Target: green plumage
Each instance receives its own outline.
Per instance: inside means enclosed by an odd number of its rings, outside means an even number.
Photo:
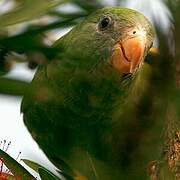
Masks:
[[[127,35],[128,31],[137,26],[141,26],[145,29],[147,36],[146,48],[143,59],[145,57],[152,43],[154,34],[153,29],[148,20],[141,14],[133,10],[122,8],[112,8],[106,8],[99,10],[91,15],[85,20],[74,28],[66,35],[56,42],[54,46],[62,48],[59,55],[47,64],[39,68],[32,82],[32,86],[37,87],[33,97],[24,96],[22,107],[22,111],[24,115],[24,122],[33,137],[49,158],[56,166],[60,168],[60,158],[70,165],[74,172],[78,172],[89,179],[119,179],[123,177],[122,168],[126,166],[130,161],[129,156],[126,152],[126,145],[133,142],[124,142],[128,132],[127,126],[132,123],[133,119],[129,113],[133,111],[133,104],[139,101],[146,92],[148,85],[148,79],[151,72],[148,65],[145,64],[132,75],[124,75],[113,68],[108,62],[111,55],[113,47],[117,41]],[[110,16],[113,24],[103,31],[99,30],[99,21],[105,16]]]

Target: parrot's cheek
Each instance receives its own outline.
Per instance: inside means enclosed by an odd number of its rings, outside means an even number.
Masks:
[[[142,62],[144,56],[145,48],[145,44],[143,38],[139,37],[136,37],[132,38],[119,42],[114,46],[112,55],[109,62],[110,62],[111,65],[121,73],[125,74],[132,73],[137,69]]]

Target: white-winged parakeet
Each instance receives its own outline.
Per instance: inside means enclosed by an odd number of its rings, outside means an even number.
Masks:
[[[132,124],[134,118],[130,114],[132,110],[128,111],[142,95],[146,88],[146,75],[149,71],[144,62],[145,57],[153,43],[154,35],[153,27],[146,17],[137,11],[125,8],[113,7],[108,7],[96,11],[89,16],[56,42],[53,47],[60,47],[60,52],[55,58],[45,65],[39,67],[32,82],[32,86],[37,87],[33,96],[26,95],[23,100],[22,106],[22,110],[24,117],[24,122],[33,137],[47,156],[57,167],[61,169],[63,164],[67,163],[71,167],[72,171],[67,167],[65,174],[71,173],[76,179],[79,173],[88,179],[116,180],[134,178],[138,177],[137,172],[132,172],[126,168],[131,161],[129,157],[132,152],[127,152],[128,146],[131,150],[131,142],[128,133],[133,134],[133,128],[127,128],[128,124]],[[143,180],[143,177],[138,178]],[[126,175],[128,173],[132,176]]]

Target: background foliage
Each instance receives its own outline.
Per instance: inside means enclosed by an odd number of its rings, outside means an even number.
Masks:
[[[28,67],[32,69],[36,68],[40,64],[44,64],[51,60],[62,49],[58,49],[51,47],[53,42],[52,38],[52,34],[55,30],[73,26],[80,22],[89,14],[99,8],[106,6],[105,1],[95,0],[87,1],[89,0],[8,0],[3,2],[9,5],[10,9],[2,14],[1,12],[0,21],[0,93],[16,96],[21,96],[27,93],[30,94],[34,91],[28,82],[15,79],[9,79],[4,76],[13,68],[15,63],[22,63],[27,62]],[[180,10],[180,0],[167,0],[163,2],[168,6],[172,14],[172,21],[173,25],[169,32],[164,34],[156,23],[156,30],[159,43],[158,53],[153,53],[147,57],[147,61],[151,64],[154,69],[151,79],[151,99],[143,105],[147,108],[151,103],[152,107],[146,109],[146,115],[150,116],[151,127],[149,127],[156,137],[157,132],[163,133],[159,139],[159,142],[151,142],[159,146],[159,159],[152,159],[152,162],[149,162],[148,169],[149,175],[151,179],[164,179],[165,176],[168,179],[180,179],[180,131],[179,127],[180,113],[180,33]],[[65,5],[70,4],[76,7],[71,11],[65,11]],[[145,154],[152,153],[145,149],[144,149]],[[115,4],[119,4],[123,1],[117,0]],[[47,172],[45,170],[41,169],[42,174]],[[135,157],[133,161],[139,161]]]

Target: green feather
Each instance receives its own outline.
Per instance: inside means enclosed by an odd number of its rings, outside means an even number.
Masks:
[[[108,61],[111,56],[113,47],[117,41],[127,35],[127,32],[134,27],[141,25],[146,31],[147,36],[146,47],[144,54],[145,57],[152,43],[154,36],[154,32],[152,27],[148,20],[141,14],[133,10],[122,8],[113,7],[99,10],[91,15],[85,20],[74,28],[67,34],[55,43],[54,47],[61,48],[61,53],[53,60],[46,65],[39,68],[32,82],[32,86],[37,88],[32,99],[25,95],[23,100],[22,109],[24,116],[24,122],[33,137],[44,151],[48,157],[57,167],[62,168],[57,159],[62,159],[70,165],[70,169],[72,168],[75,174],[79,173],[85,176],[89,179],[119,179],[124,177],[125,169],[130,161],[130,155],[124,152],[128,143],[123,140],[127,140],[128,124],[134,127],[132,119],[134,114],[132,110],[136,103],[140,102],[144,93],[145,95],[148,85],[148,80],[151,72],[146,65],[141,66],[135,74],[125,76],[110,66]],[[113,22],[113,26],[103,31],[99,31],[99,20],[105,16],[110,16]],[[126,166],[123,164],[127,158]],[[142,85],[145,90],[142,91]],[[132,174],[131,178],[136,176]],[[147,75],[147,78],[143,78]]]

